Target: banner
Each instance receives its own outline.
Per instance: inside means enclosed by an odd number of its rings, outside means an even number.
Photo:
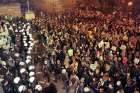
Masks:
[[[25,15],[25,19],[30,20],[35,19],[35,15],[34,12],[30,11],[28,12],[26,12]]]
[[[71,56],[69,57],[73,56],[73,49],[70,48],[68,51],[68,56]]]

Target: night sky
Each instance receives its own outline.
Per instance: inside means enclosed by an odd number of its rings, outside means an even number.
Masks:
[[[139,14],[140,12],[140,0],[132,0],[130,1],[134,1],[133,10],[135,13]],[[23,4],[24,3],[25,5],[26,1],[27,0],[0,0],[0,4],[5,4],[13,2],[18,2]],[[106,1],[104,0],[98,0],[101,1]],[[109,2],[110,0],[105,0]],[[113,0],[111,0],[112,3]],[[81,0],[76,0],[79,1]],[[39,1],[41,0],[37,0]],[[87,1],[88,0],[86,0],[86,1]],[[89,1],[90,1],[91,0],[89,0]],[[115,1],[116,0],[114,0],[114,1]],[[126,1],[127,1],[128,0],[126,0]],[[111,3],[110,2],[110,4],[111,4]]]

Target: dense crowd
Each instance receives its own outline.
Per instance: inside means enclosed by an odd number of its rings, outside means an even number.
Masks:
[[[3,78],[2,83],[4,89],[4,93],[16,93],[20,92],[27,93],[56,93],[57,91],[55,86],[52,82],[51,77],[55,77],[55,82],[63,80],[63,88],[66,93],[139,93],[140,89],[140,29],[139,24],[137,19],[132,17],[131,15],[127,15],[120,11],[116,11],[111,14],[105,14],[90,7],[80,7],[73,9],[69,10],[60,14],[48,14],[42,13],[37,15],[36,19],[29,21],[22,18],[18,19],[18,18],[13,19],[9,22],[4,20],[2,22],[2,27],[10,32],[11,38],[11,47],[8,53],[2,53],[2,56],[8,55],[7,59],[1,57],[1,72],[2,70],[1,78]]]
[[[116,11],[111,14],[104,14],[101,12],[88,8],[84,9],[80,8],[81,9],[77,9],[71,10],[59,15],[42,15],[42,17],[37,18],[35,22],[36,25],[40,25],[39,28],[42,34],[42,37],[46,37],[41,39],[47,40],[47,46],[51,49],[48,56],[49,60],[54,60],[49,63],[49,68],[53,69],[58,76],[61,74],[61,69],[65,77],[65,87],[68,93],[70,90],[75,91],[78,89],[83,90],[88,87],[95,92],[104,92],[108,93],[117,92],[133,93],[135,91],[139,91],[139,59],[140,61],[139,55],[140,49],[139,42],[140,44],[139,37],[139,25],[137,20],[131,17],[131,15],[127,15],[120,11]],[[47,23],[47,29],[44,29]],[[66,82],[69,82],[67,86]],[[72,51],[72,56],[71,54]]]
[[[3,46],[5,47],[6,45],[10,46],[9,45],[11,46],[7,48],[1,48],[0,51],[1,51],[0,54],[0,88],[1,93],[40,93],[40,91],[45,91],[42,93],[50,93],[49,90],[50,90],[49,88],[53,87],[55,88],[54,84],[50,83],[47,87],[44,85],[45,87],[43,87],[43,85],[41,82],[40,77],[36,77],[40,74],[39,70],[38,70],[34,60],[34,53],[31,51],[34,51],[34,44],[36,44],[38,42],[33,38],[32,33],[32,26],[31,22],[28,21],[23,18],[12,18],[11,16],[11,20],[6,19],[8,18],[2,17],[1,18],[1,33],[6,32],[8,33],[5,37],[10,37],[11,42],[6,42],[9,43]],[[3,43],[3,39],[0,39],[2,41]],[[0,37],[3,38],[5,38],[4,37]],[[45,88],[46,88],[48,89],[46,90]],[[55,91],[54,88],[53,91]],[[47,84],[46,82],[44,83]]]

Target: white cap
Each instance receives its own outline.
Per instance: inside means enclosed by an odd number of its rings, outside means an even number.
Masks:
[[[93,79],[94,83],[96,80],[94,77]]]
[[[121,93],[119,90],[115,93]]]
[[[13,22],[13,26],[16,26],[15,22],[14,24]]]
[[[17,41],[20,41],[18,38]]]
[[[34,73],[33,71],[29,73],[30,78],[31,77],[35,75],[35,71]]]
[[[29,32],[29,36],[32,36],[31,32],[30,34]]]
[[[130,75],[130,73],[127,73],[128,78]]]
[[[27,54],[31,54],[31,50],[29,50],[28,49]]]
[[[44,63],[46,65],[49,63],[45,60]]]
[[[84,92],[90,92],[91,91],[90,88],[86,87],[84,88]]]
[[[27,42],[31,44],[33,42],[31,41]]]
[[[30,77],[29,80],[30,83],[33,83],[35,79],[35,77]]]
[[[112,89],[113,89],[113,87],[110,83],[109,85],[109,88]]]
[[[20,26],[17,28],[22,28]],[[21,23],[21,21],[18,22]]]
[[[19,30],[19,32],[24,32],[21,30]]]
[[[26,90],[26,86],[24,85],[20,85],[18,89],[19,92],[22,92]]]
[[[25,36],[24,34],[23,38],[27,38],[26,34]],[[25,32],[24,33],[25,35]]]
[[[0,64],[3,64],[1,65],[6,66],[6,62],[5,61],[1,61]]]
[[[26,41],[28,39],[25,37],[23,37],[23,41]]]
[[[36,90],[41,91],[43,90],[41,89],[43,89],[41,85],[36,85],[35,88]]]
[[[30,40],[33,41],[33,39],[34,38],[30,37]]]
[[[30,25],[29,21],[28,23],[25,24]]]
[[[100,79],[101,83],[103,80],[101,77]]]
[[[117,81],[117,86],[120,86],[121,85],[121,81]]]
[[[65,74],[66,73],[66,69],[62,69],[62,74]]]
[[[20,71],[21,74],[27,71],[26,70],[25,68],[21,68]]]
[[[29,70],[34,70],[35,68],[35,66],[34,65],[30,65],[29,68]]]
[[[23,38],[27,38],[27,36],[26,35],[23,35]],[[25,32],[23,33],[25,34]]]
[[[15,79],[14,77],[14,83],[17,84],[19,83],[20,79],[20,77],[16,77]]]
[[[24,35],[25,35],[25,32],[21,33]]]
[[[33,47],[30,47],[29,46],[28,51],[33,49],[31,48]]]
[[[85,78],[81,78],[81,80],[79,81],[84,82]]]
[[[24,62],[21,62],[18,64],[22,66],[26,64]]]
[[[24,43],[24,46],[28,46],[28,44],[26,43]]]
[[[110,54],[114,53],[112,52],[114,51],[110,51]]]
[[[101,56],[98,58],[102,61],[103,61],[103,57]]]
[[[31,59],[31,56],[28,55],[26,58],[27,59]]]
[[[28,36],[30,37],[31,42],[32,41],[31,38],[34,38],[32,36]]]
[[[19,36],[17,33],[16,36]]]
[[[24,30],[24,29],[22,29],[21,31],[23,34]]]
[[[15,53],[15,56],[18,57],[19,57],[19,53]]]
[[[120,49],[124,50],[125,48],[126,50],[126,46],[125,45],[121,45]]]
[[[29,35],[29,31],[27,30],[29,30],[28,27],[26,31],[27,35]]]
[[[27,43],[27,42],[23,40],[23,44]]]
[[[25,40],[23,40],[23,44],[26,44],[28,42]]]
[[[18,32],[18,30],[15,30],[15,32]]]
[[[137,58],[135,58],[134,61],[135,64],[139,64],[140,60]]]
[[[34,45],[33,41],[31,44],[30,42],[30,46],[33,46]]]

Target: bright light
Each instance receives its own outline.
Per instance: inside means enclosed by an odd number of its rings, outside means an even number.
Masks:
[[[130,0],[128,3],[128,6],[132,6],[133,4],[132,0],[131,2]]]

